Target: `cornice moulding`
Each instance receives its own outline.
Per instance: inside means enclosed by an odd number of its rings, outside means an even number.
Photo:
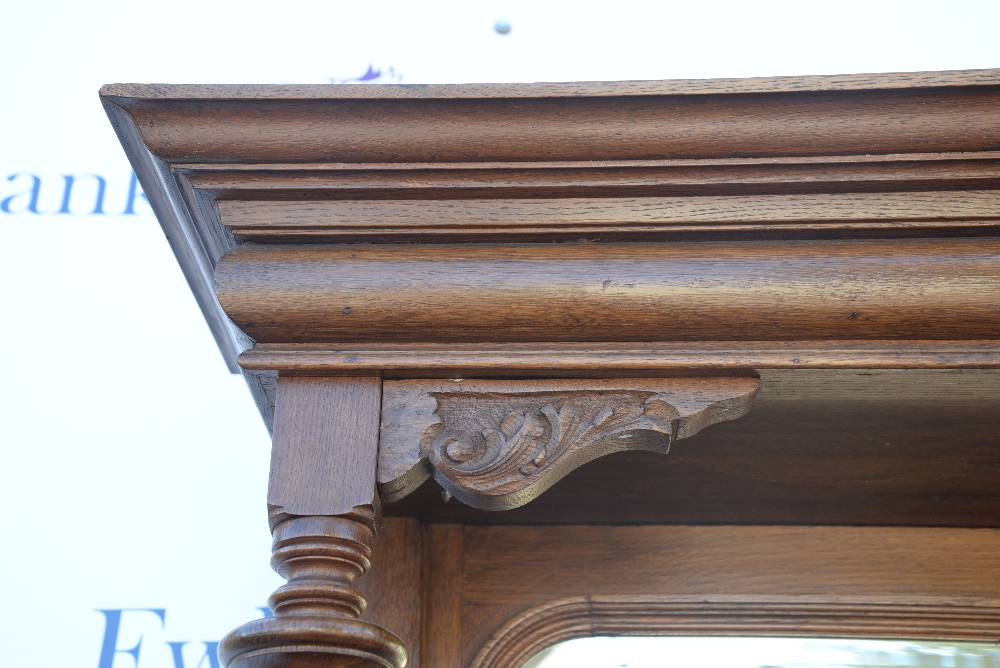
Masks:
[[[794,326],[780,335],[724,322],[715,334],[691,330],[683,319],[614,341],[604,334],[582,338],[605,347],[580,367],[579,337],[547,327],[514,335],[504,325],[528,314],[495,304],[494,336],[473,338],[478,346],[519,345],[512,368],[538,367],[544,339],[558,347],[546,370],[555,378],[608,364],[611,373],[646,363],[652,371],[702,364],[712,368],[857,367],[987,368],[995,365],[997,319],[973,314],[980,307],[954,298],[976,276],[980,295],[997,293],[967,262],[993,246],[975,238],[1000,235],[996,190],[1000,187],[1000,70],[647,82],[385,86],[108,85],[101,90],[102,101],[228,364],[267,371],[401,374],[502,373],[500,357],[474,362],[455,333],[452,362],[404,346],[435,343],[406,323],[399,333],[337,335],[262,334],[262,319],[234,323],[216,295],[217,271],[254,252],[247,243],[273,244],[276,254],[293,245],[388,244],[433,256],[435,244],[475,251],[474,246],[517,242],[548,254],[549,269],[564,267],[581,241],[607,248],[636,244],[674,254],[677,242],[727,245],[735,258],[756,244],[861,239],[857,248],[888,248],[892,239],[953,237],[935,248],[966,248],[917,269],[952,286],[927,292],[924,306],[906,306],[920,286],[889,288],[891,273],[863,277],[902,317],[899,327],[868,331],[889,312],[837,303],[837,329],[816,337]],[[325,343],[328,350],[304,364],[268,345]],[[247,377],[264,411],[267,380],[258,373]],[[640,347],[678,340],[687,347],[649,354]],[[838,301],[814,272],[813,296]],[[607,320],[631,327],[628,314],[609,311]],[[430,292],[414,302],[434,310],[440,306]],[[796,307],[798,296],[773,302],[779,311]],[[943,308],[942,326],[924,308]],[[733,341],[730,354],[719,348],[721,338]],[[438,274],[427,285],[455,280]],[[365,311],[346,303],[352,310],[355,323]],[[348,339],[354,353],[337,352]],[[650,313],[663,311],[651,296]],[[227,269],[217,276],[226,291]]]

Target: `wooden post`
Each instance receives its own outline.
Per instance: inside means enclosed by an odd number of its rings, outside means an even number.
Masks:
[[[382,381],[376,378],[280,378],[278,383],[268,500],[273,543],[272,567],[289,581],[268,598],[275,616],[247,623],[226,636],[220,644],[220,659],[229,668],[282,667],[286,666],[402,668],[408,659],[404,645],[393,633],[359,618],[368,604],[353,583],[371,568],[372,544],[379,530],[379,503],[375,482]]]

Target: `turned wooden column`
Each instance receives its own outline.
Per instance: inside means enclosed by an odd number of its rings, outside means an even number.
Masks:
[[[226,636],[220,644],[220,660],[229,668],[285,667],[355,667],[402,668],[408,659],[405,646],[395,635],[380,626],[358,619],[368,604],[353,584],[370,570],[373,545],[379,530],[379,501],[375,486],[381,392],[381,381],[375,378],[281,378],[278,382],[268,502],[273,540],[271,566],[288,581],[268,598],[275,616],[247,623]]]

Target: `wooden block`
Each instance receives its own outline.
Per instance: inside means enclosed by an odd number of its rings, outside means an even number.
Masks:
[[[375,477],[382,382],[376,378],[312,378],[294,377],[278,379],[268,498],[268,505],[279,506],[290,515],[344,515],[356,506],[375,504]]]

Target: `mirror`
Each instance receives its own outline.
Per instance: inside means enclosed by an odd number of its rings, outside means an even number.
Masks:
[[[522,668],[787,668],[876,668],[905,666],[909,667],[1000,668],[1000,644],[885,640],[739,637],[592,637],[566,641],[547,648],[530,659]]]

